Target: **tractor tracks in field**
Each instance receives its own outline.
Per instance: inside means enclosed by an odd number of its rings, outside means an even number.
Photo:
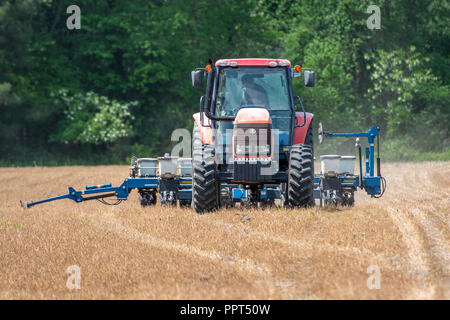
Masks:
[[[410,293],[404,298],[411,299],[433,299],[436,292],[436,286],[430,283],[430,259],[420,234],[420,232],[414,223],[407,216],[404,211],[403,211],[389,207],[388,209],[389,216],[401,233],[403,241],[407,248],[408,252],[408,264],[402,266],[404,269],[416,278],[416,285]]]
[[[450,299],[450,250],[449,243],[448,228],[441,226],[437,220],[437,217],[429,213],[429,209],[424,206],[416,205],[409,208],[404,208],[400,202],[394,200],[395,206],[388,209],[390,217],[402,234],[403,240],[408,249],[410,263],[407,269],[412,275],[417,276],[417,281],[420,288],[425,289],[425,291],[416,291],[412,296],[417,295],[421,298],[427,299],[438,298]],[[430,293],[423,296],[424,292]],[[424,285],[427,281],[429,285]],[[435,294],[431,295],[432,290]]]
[[[426,179],[415,172],[414,179],[416,187],[419,192],[415,194],[406,191],[404,186],[412,183],[409,171],[402,173],[402,183],[393,183],[393,191],[385,201],[389,203],[388,213],[390,218],[396,225],[402,235],[403,241],[408,249],[409,262],[405,269],[416,279],[416,286],[407,298],[420,299],[450,298],[450,249],[449,244],[450,236],[448,216],[445,212],[448,208],[449,194],[448,189],[436,187],[431,179],[433,172],[426,172]],[[448,185],[448,181],[442,179],[441,184]],[[426,197],[431,197],[427,201]]]
[[[243,232],[252,237],[266,241],[275,242],[284,245],[290,246],[301,250],[308,251],[338,253],[346,256],[350,258],[358,259],[363,258],[373,263],[378,263],[382,265],[388,266],[389,269],[396,270],[397,269],[393,262],[401,260],[401,258],[383,254],[375,253],[368,249],[364,248],[355,247],[337,246],[332,244],[322,243],[318,243],[311,241],[305,241],[279,236],[249,228],[250,227],[242,227],[228,222],[216,221],[207,221],[211,224],[220,227],[231,228],[238,232]]]
[[[123,225],[120,220],[110,215],[103,215],[97,219],[92,219],[89,223],[93,226],[114,233],[130,240],[141,242],[157,248],[175,251],[190,256],[196,256],[213,261],[213,262],[220,263],[225,266],[229,266],[253,274],[260,275],[269,275],[272,270],[263,264],[247,259],[238,258],[220,254],[214,250],[203,250],[196,247],[170,241],[141,232],[136,229],[129,227]],[[85,214],[81,215],[85,217],[89,216]]]
[[[408,264],[408,262],[400,257],[379,253],[375,253],[370,250],[365,248],[355,247],[337,246],[332,244],[318,243],[289,238],[268,233],[253,229],[247,226],[242,226],[227,222],[208,219],[202,216],[194,219],[199,218],[201,223],[217,227],[224,231],[228,229],[254,239],[277,243],[295,248],[304,251],[325,252],[341,254],[345,256],[356,260],[361,258],[365,260],[370,264],[376,264],[393,271],[398,271],[400,267]],[[177,251],[189,255],[194,255],[214,261],[221,262],[253,274],[260,275],[268,275],[273,274],[272,270],[265,265],[253,260],[233,257],[213,251],[200,249],[194,246],[182,244],[170,241],[141,232],[133,228],[125,226],[115,217],[108,215],[108,217],[103,216],[91,221],[90,224],[94,226],[122,236],[131,240],[142,242],[159,248]]]
[[[406,249],[406,254],[399,256],[383,252],[376,252],[363,247],[356,247],[334,244],[332,240],[328,243],[298,239],[289,235],[281,235],[271,231],[252,226],[245,222],[233,221],[229,223],[228,218],[213,214],[203,216],[191,215],[177,215],[185,223],[199,223],[218,232],[224,232],[231,235],[235,233],[244,237],[243,241],[252,241],[260,248],[268,247],[273,243],[291,248],[300,255],[304,252],[323,252],[341,255],[363,263],[378,265],[382,271],[387,270],[407,275],[411,282],[401,293],[402,297],[409,299],[450,299],[450,244],[449,222],[447,213],[449,192],[445,188],[447,184],[446,180],[440,182],[444,187],[439,188],[425,178],[433,177],[433,172],[419,178],[413,175],[417,188],[428,191],[411,194],[410,190],[411,184],[410,170],[404,170],[391,179],[386,195],[376,205],[396,227]],[[125,224],[111,213],[106,213],[92,220],[91,224],[96,227],[111,232],[128,239],[166,250],[171,250],[187,256],[193,256],[208,260],[226,268],[231,268],[260,277],[265,276],[267,282],[280,276],[279,271],[290,272],[283,266],[278,268],[255,256],[248,258],[239,253],[232,257],[226,253],[217,250],[200,248],[195,244],[186,244],[174,241],[164,236],[155,236]],[[233,237],[224,237],[224,241],[233,241]],[[265,241],[265,244],[258,245],[258,241]]]

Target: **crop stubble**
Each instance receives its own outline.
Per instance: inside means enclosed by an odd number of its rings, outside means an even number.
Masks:
[[[117,206],[105,206],[96,201],[79,204],[66,200],[41,205],[26,210],[19,207],[19,200],[37,199],[67,192],[67,184],[82,189],[86,185],[106,183],[119,184],[129,171],[126,166],[34,168],[1,168],[0,173],[2,183],[0,219],[0,299],[387,299],[450,299],[450,162],[427,162],[423,163],[388,163],[382,167],[388,185],[385,197],[373,200],[362,191],[357,191],[355,207],[333,209],[316,207],[312,209],[226,209],[200,216],[191,209],[164,207],[141,208],[135,191],[127,202]],[[70,290],[65,286],[68,276],[65,272],[69,265],[78,265],[81,269],[81,290]],[[381,289],[367,289],[367,267],[377,265],[381,272]]]

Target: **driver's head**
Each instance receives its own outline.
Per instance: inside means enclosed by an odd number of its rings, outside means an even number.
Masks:
[[[252,76],[250,75],[244,75],[242,78],[242,85],[243,83],[244,87],[249,88],[253,88],[254,86],[254,80]]]

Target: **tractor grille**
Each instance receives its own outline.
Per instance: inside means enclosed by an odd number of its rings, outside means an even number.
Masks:
[[[271,157],[271,133],[272,129],[271,124],[239,124],[235,126],[233,136],[234,148],[233,152],[235,158],[262,157]]]

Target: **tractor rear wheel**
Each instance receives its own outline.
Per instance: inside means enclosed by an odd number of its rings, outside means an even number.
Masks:
[[[209,212],[217,209],[219,201],[218,200],[218,182],[216,176],[216,168],[214,156],[214,145],[202,144],[201,135],[198,128],[194,123],[193,138],[193,153],[192,194],[193,206],[196,212],[199,213]]]
[[[287,192],[287,201],[289,206],[294,207],[306,207],[314,205],[313,189],[314,179],[314,162],[312,146],[308,145],[295,145],[291,147]]]

